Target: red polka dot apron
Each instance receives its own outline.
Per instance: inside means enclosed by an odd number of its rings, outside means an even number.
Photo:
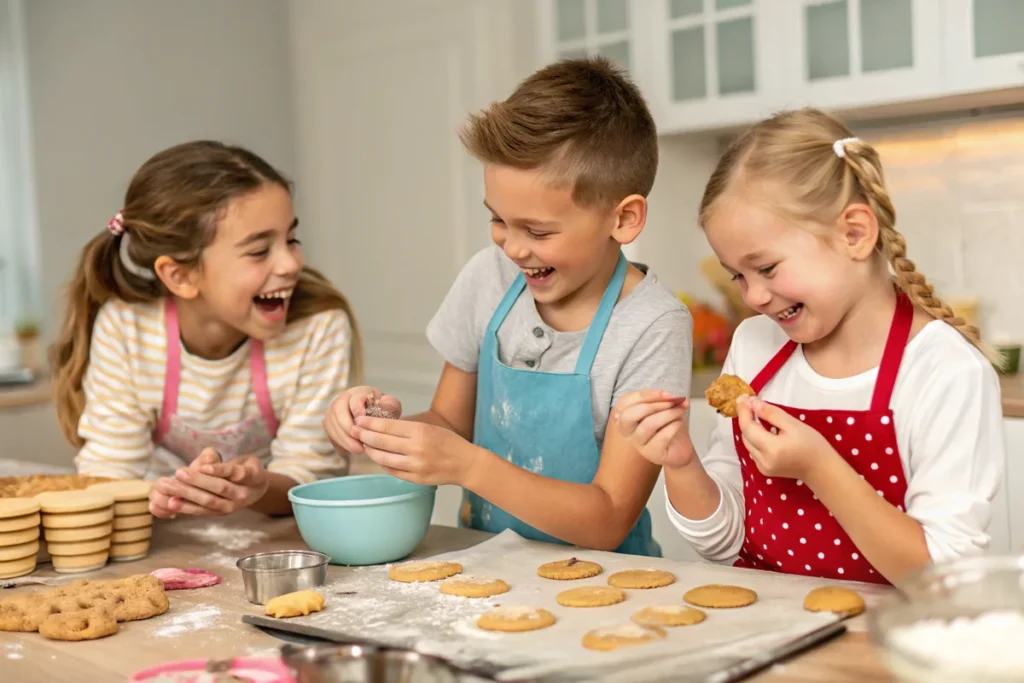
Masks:
[[[888,584],[861,554],[834,517],[801,480],[763,476],[741,440],[738,419],[733,419],[733,429],[736,448],[741,464],[746,514],[744,544],[734,566],[827,578]],[[877,376],[870,408],[863,411],[810,409],[778,406],[822,434],[850,466],[890,504],[903,511],[907,486],[898,449],[890,401],[913,319],[913,305],[900,293]],[[751,382],[751,387],[759,394],[798,347],[796,342],[788,341]]]

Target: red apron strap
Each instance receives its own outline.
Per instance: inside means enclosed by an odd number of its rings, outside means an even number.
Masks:
[[[762,369],[750,384],[755,393],[760,394],[763,388],[775,375],[787,361],[797,348],[797,343],[791,340],[786,343]]]
[[[909,298],[902,292],[898,292],[896,308],[879,368],[870,409],[874,412],[884,412],[888,410],[905,348],[909,338],[913,320],[914,308]]]

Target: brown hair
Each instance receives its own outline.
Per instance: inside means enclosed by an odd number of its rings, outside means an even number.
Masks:
[[[271,183],[291,191],[290,183],[266,161],[246,149],[211,141],[195,141],[171,147],[149,158],[135,174],[127,190],[122,211],[125,234],[132,235],[128,243],[131,265],[151,271],[158,256],[169,255],[181,264],[198,266],[203,249],[213,241],[217,219],[228,202]],[[92,328],[101,306],[112,297],[131,303],[156,301],[169,294],[159,279],[147,279],[133,273],[120,259],[121,238],[105,229],[87,243],[67,290],[67,309],[59,340],[51,350],[54,398],[60,426],[66,438],[77,447],[84,443],[76,431],[85,403],[82,384],[89,360]],[[288,322],[298,321],[327,310],[342,309],[348,316],[352,337],[351,376],[356,382],[362,373],[362,346],[356,319],[348,300],[319,272],[306,266],[301,273],[289,306]]]
[[[577,205],[587,207],[612,205],[631,194],[648,195],[654,183],[658,161],[657,133],[655,124],[644,98],[635,84],[605,57],[560,61],[543,68],[524,80],[506,100],[494,103],[481,113],[472,115],[460,134],[461,141],[472,155],[484,163],[524,169],[543,169],[555,184],[572,186],[573,198]]]
[[[951,325],[993,362],[1001,362],[999,355],[981,342],[978,329],[959,317],[935,292],[934,288],[906,255],[906,240],[896,228],[895,209],[886,189],[880,157],[872,146],[854,137],[852,132],[838,120],[817,109],[805,109],[780,113],[749,128],[730,145],[718,163],[707,184],[700,206],[699,222],[704,227],[719,198],[736,182],[751,183],[768,182],[786,189],[779,201],[791,203],[782,209],[788,215],[827,224],[834,222],[848,204],[863,202],[874,212],[879,226],[878,249],[891,265],[898,287],[931,316]],[[837,141],[842,141],[843,156],[836,153]]]

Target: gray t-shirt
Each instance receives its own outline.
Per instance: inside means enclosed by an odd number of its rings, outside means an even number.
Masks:
[[[615,306],[591,369],[592,409],[597,444],[601,446],[611,406],[624,394],[641,389],[662,389],[680,396],[687,396],[690,390],[693,322],[685,305],[643,265],[636,264],[647,276]],[[490,246],[475,254],[461,271],[427,329],[427,336],[431,344],[449,363],[466,372],[477,373],[482,342],[492,315],[520,270],[497,246]],[[572,373],[588,329],[570,332],[557,332],[541,320],[529,290],[524,289],[498,331],[499,358],[505,365],[519,369],[561,373]]]

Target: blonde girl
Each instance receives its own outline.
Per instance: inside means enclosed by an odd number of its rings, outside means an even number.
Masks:
[[[669,517],[700,554],[712,560],[736,559],[737,566],[836,579],[892,583],[928,563],[983,552],[989,545],[988,525],[1004,459],[999,384],[977,330],[955,315],[909,258],[886,187],[878,153],[834,118],[814,109],[779,114],[750,128],[728,148],[709,181],[701,204],[700,221],[714,253],[741,284],[746,303],[761,314],[738,327],[723,371],[748,381],[759,397],[739,402],[737,419],[719,418],[709,450],[698,458],[688,436],[683,407],[669,406],[659,391],[638,392],[623,398],[618,407],[620,429],[646,458],[665,466]]]
[[[246,506],[272,514],[290,512],[286,491],[295,484],[346,472],[347,462],[334,451],[319,425],[331,399],[360,371],[360,344],[354,317],[346,299],[320,274],[304,265],[288,181],[268,163],[247,149],[199,140],[166,149],[145,162],[130,182],[122,208],[85,247],[68,289],[67,315],[52,357],[58,418],[66,438],[80,449],[75,462],[80,473],[107,477],[155,479],[149,506],[156,516],[225,514]]]

